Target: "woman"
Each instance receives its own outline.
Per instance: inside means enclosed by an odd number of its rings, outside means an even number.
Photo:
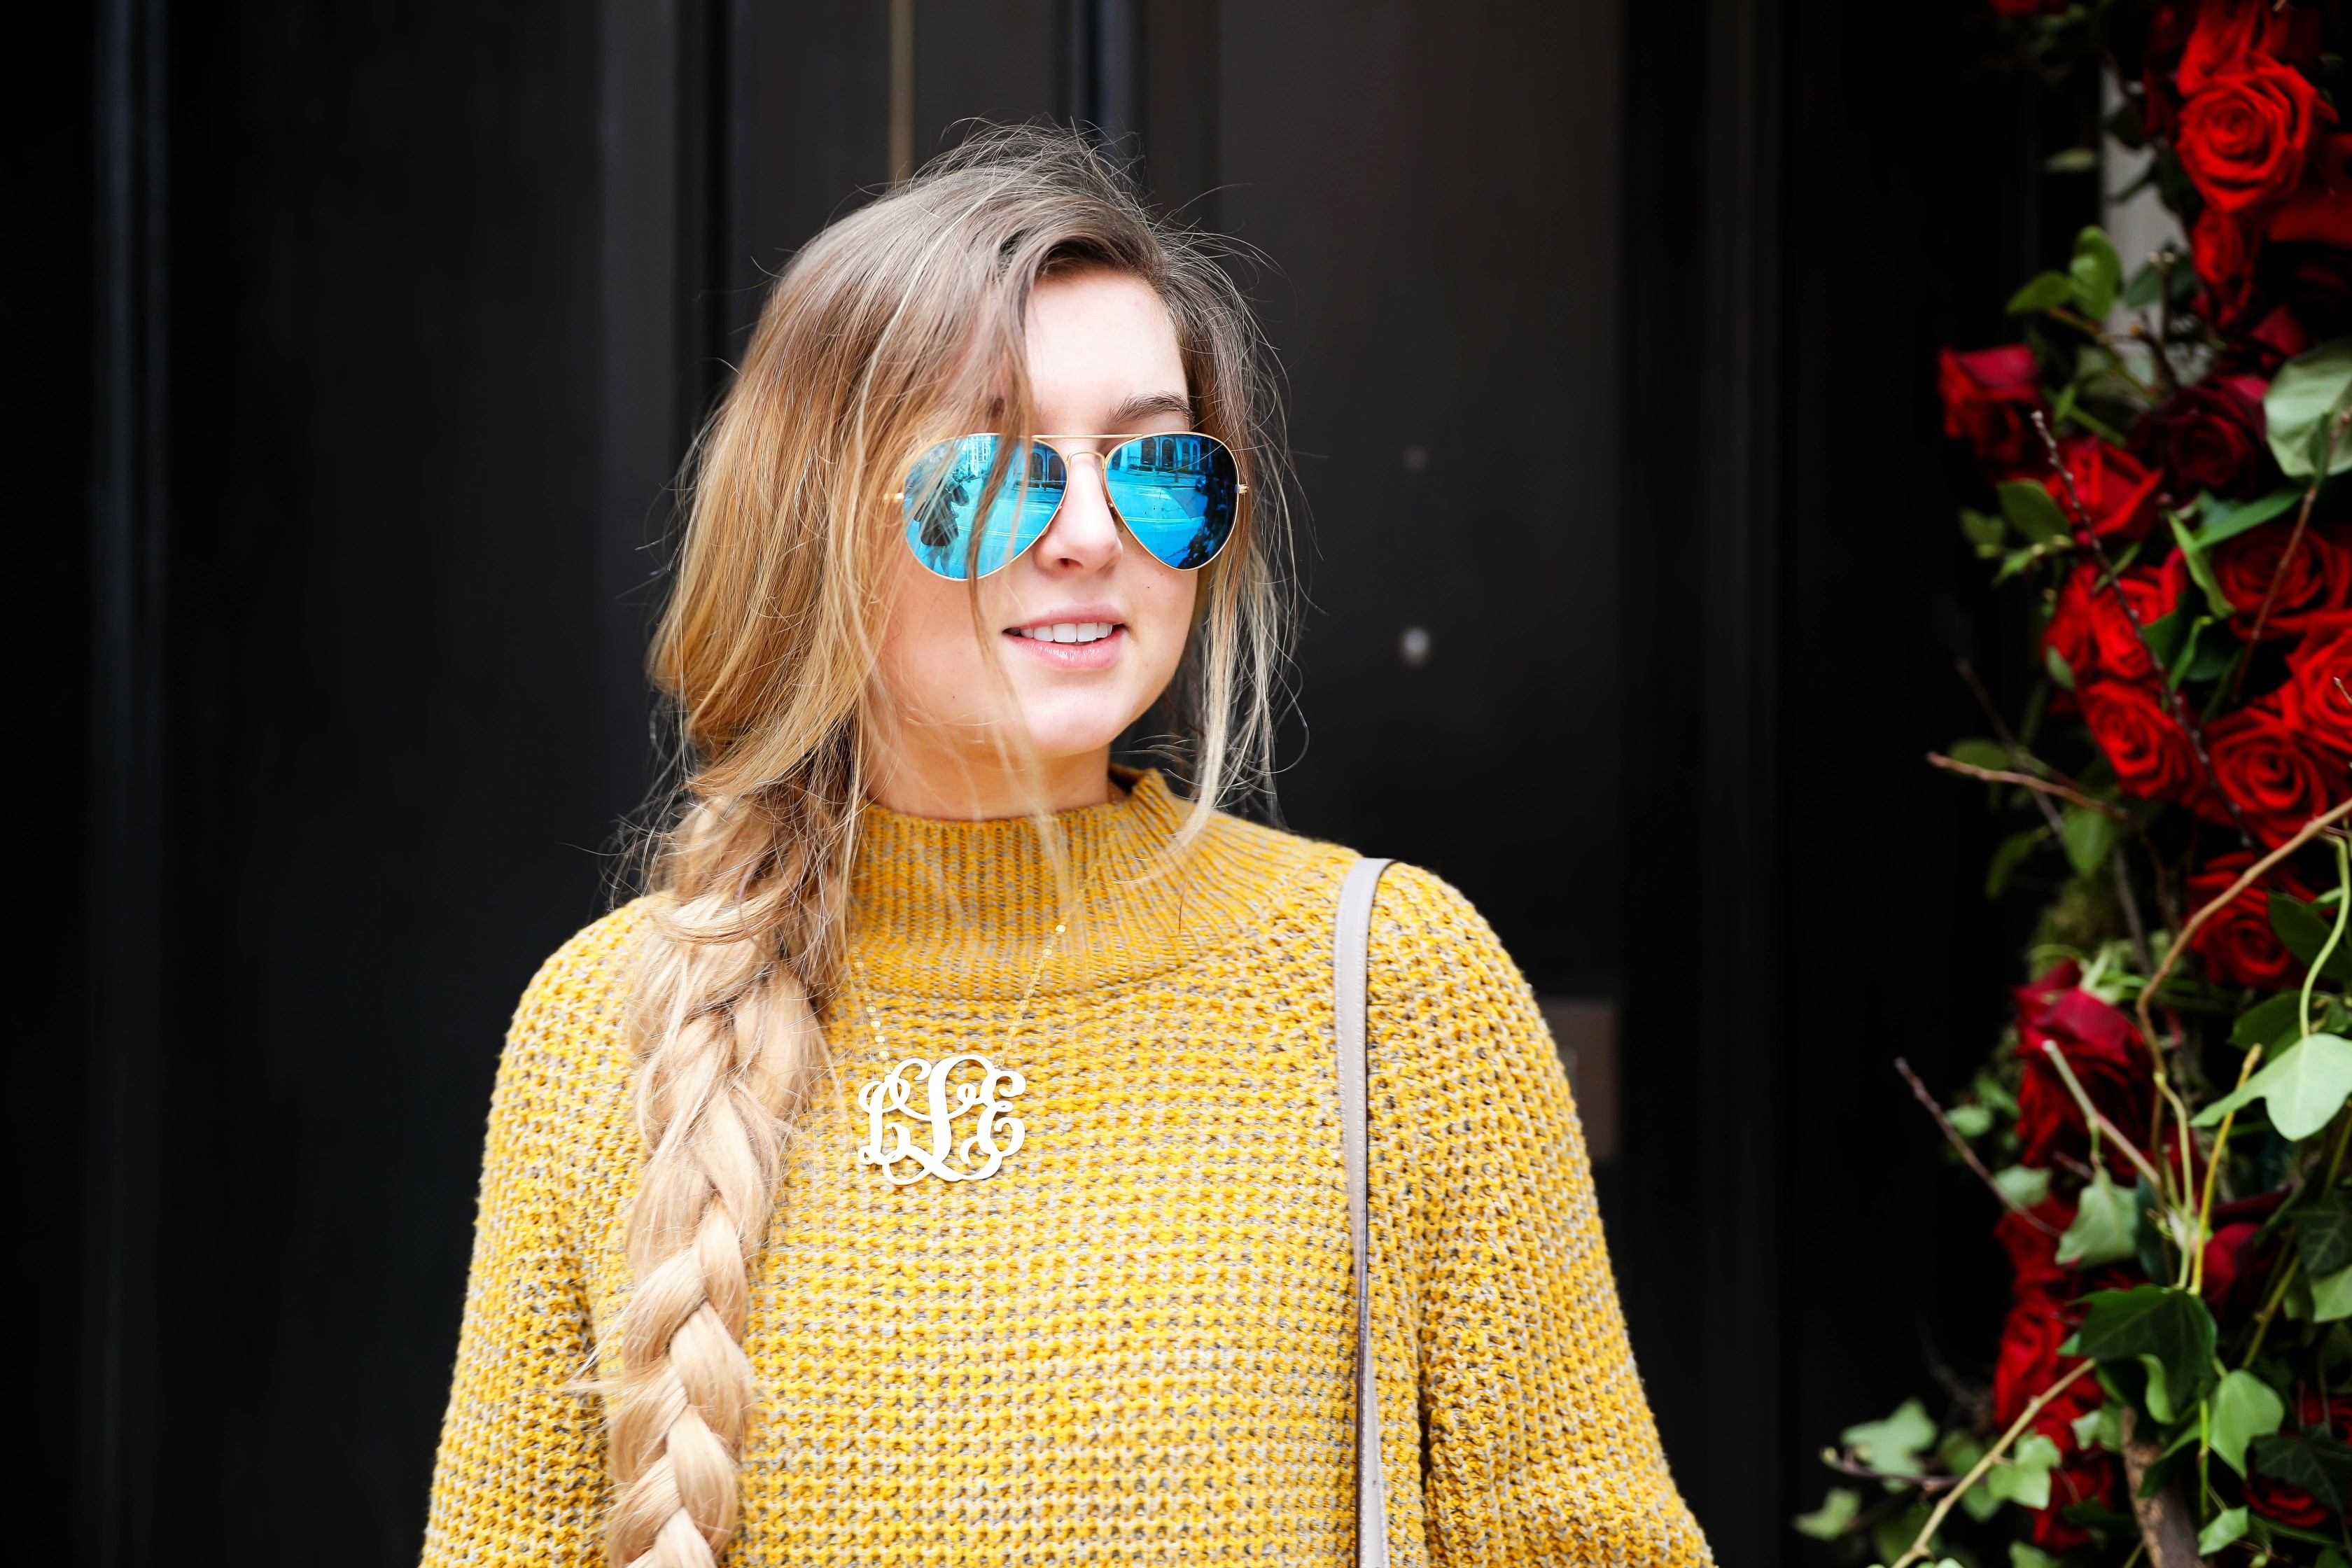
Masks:
[[[1281,599],[1269,386],[1241,298],[1196,243],[1160,226],[1082,140],[1028,130],[984,136],[818,237],[778,282],[736,383],[698,447],[684,552],[652,667],[679,712],[690,771],[646,896],[585,930],[547,963],[518,1009],[493,1103],[473,1270],[428,1526],[425,1563],[801,1563],[1352,1559],[1354,1292],[1334,1089],[1332,901],[1352,854],[1219,816],[1212,805],[1264,763]],[[1475,911],[1434,877],[1400,867],[1380,885],[1370,969],[1371,1324],[1397,1562],[1693,1564],[1707,1549],[1672,1487],[1627,1347],[1569,1092],[1528,988]],[[1165,699],[1197,802],[1109,763],[1113,741]]]

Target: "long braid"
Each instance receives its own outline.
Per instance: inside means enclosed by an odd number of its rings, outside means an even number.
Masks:
[[[648,1155],[625,1242],[636,1285],[622,1322],[617,1407],[611,1425],[611,1461],[619,1488],[610,1522],[611,1560],[636,1568],[709,1568],[738,1522],[737,1467],[756,1390],[740,1342],[749,1311],[748,1267],[767,1231],[791,1115],[823,1058],[813,998],[829,983],[832,940],[850,840],[849,795],[805,780],[786,791],[786,805],[709,798],[695,805],[673,836],[672,900],[653,913],[631,1002],[638,1058],[636,1115]]]

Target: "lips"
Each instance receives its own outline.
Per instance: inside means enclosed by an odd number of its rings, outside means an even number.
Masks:
[[[1049,669],[1073,673],[1105,670],[1116,665],[1127,642],[1129,629],[1112,606],[1106,605],[1066,605],[1055,618],[1041,617],[1004,629],[1003,638],[1019,646],[1022,657]]]
[[[1011,634],[1034,641],[1066,644],[1087,644],[1108,637],[1118,627],[1118,623],[1102,621],[1063,622],[1010,628]]]

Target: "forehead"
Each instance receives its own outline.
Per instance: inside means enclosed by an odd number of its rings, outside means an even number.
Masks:
[[[1026,316],[1027,353],[1034,390],[1040,400],[1069,398],[1123,400],[1141,394],[1184,393],[1183,363],[1173,321],[1163,301],[1149,285],[1130,274],[1090,268],[1042,279],[1032,293]]]

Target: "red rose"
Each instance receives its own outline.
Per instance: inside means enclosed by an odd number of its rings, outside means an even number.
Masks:
[[[2060,966],[2016,993],[2019,1027],[2018,1053],[2022,1063],[2017,1126],[2022,1164],[2047,1167],[2054,1152],[2087,1150],[2087,1125],[2077,1102],[2046,1054],[2045,1047],[2055,1045],[2093,1105],[2126,1136],[2136,1140],[2147,1123],[2154,1091],[2150,1062],[2127,1016],[2079,988],[2072,966]],[[2111,1155],[2126,1183],[2132,1180],[2127,1156],[2116,1150]]]
[[[2131,680],[2101,679],[2078,685],[2077,695],[2085,721],[2125,788],[2147,798],[2192,803],[2210,794],[2188,736],[2171,716],[2164,700],[2146,686]]]
[[[2032,350],[2023,345],[2009,345],[1966,353],[1943,349],[1938,356],[1938,386],[1945,408],[1945,433],[1950,437],[1968,441],[1979,459],[2000,473],[2012,473],[2030,466],[2042,454],[2042,442],[2029,417],[2043,406]]]
[[[2192,226],[2190,236],[2191,263],[2208,295],[2206,313],[2219,324],[2231,322],[2243,311],[2252,293],[2255,264],[2262,240],[2261,231],[2252,224],[2210,205],[2200,213]]]
[[[2318,65],[2325,25],[2315,14],[2283,10],[2272,0],[2208,0],[2186,6],[2194,22],[2183,42],[2175,74],[2176,88],[2186,98],[2206,89],[2220,77],[2241,70],[2258,58],[2310,68]],[[2160,9],[2151,27],[2147,51],[2152,58],[2168,49],[2180,20],[2180,11],[2168,6]]]
[[[2341,761],[2325,757],[2284,723],[2276,697],[2261,699],[2221,718],[2205,731],[2208,750],[2218,782],[2229,798],[2237,804],[2248,831],[2266,847],[2277,847],[2333,802],[2334,795],[2348,786]],[[2226,821],[2226,813],[2214,803],[2200,805],[2204,814]]]
[[[2344,755],[2352,755],[2352,610],[2312,616],[2298,647],[2287,655],[2289,679],[2277,693],[2283,719],[2293,733]]]
[[[2202,1295],[2217,1317],[2226,1321],[2226,1314],[2241,1303],[2240,1300],[2264,1283],[2254,1243],[2262,1226],[2257,1222],[2248,1220],[2219,1226],[2204,1248]]]
[[[2267,380],[2282,363],[2313,347],[2316,341],[2292,306],[2282,304],[2269,310],[2254,326],[2233,342],[2228,351],[2231,367]]]
[[[2211,76],[2183,101],[2175,139],[2183,168],[2210,205],[2233,216],[2268,205],[2294,192],[2302,179],[2319,124],[2334,122],[2336,114],[2304,75],[2260,53],[2252,53],[2229,70]]]
[[[2352,556],[2338,540],[2307,531],[2281,576],[2279,569],[2294,531],[2291,520],[2283,518],[2221,543],[2211,557],[2214,573],[2226,598],[2240,611],[2239,634],[2249,635],[2274,576],[2280,577],[2264,635],[2297,633],[2316,616],[2342,610],[2352,598]]]
[[[2057,1349],[2074,1331],[2056,1299],[2038,1294],[2019,1299],[2005,1319],[1997,1353],[1993,1383],[1996,1420],[2005,1426],[2064,1371]],[[2044,1415],[2064,1400],[2063,1396],[2044,1410]]]
[[[2073,1209],[2053,1198],[2046,1198],[2030,1212],[2042,1223],[2039,1227],[2017,1211],[2004,1209],[1993,1231],[2008,1256],[2012,1268],[2014,1299],[2021,1301],[2029,1297],[2057,1297],[2070,1290],[2073,1283],[2071,1271],[2055,1261],[2057,1237],[2072,1220]]]
[[[2117,1457],[2103,1449],[2075,1451],[2051,1473],[2050,1506],[2032,1514],[2032,1541],[2047,1552],[2062,1554],[2091,1542],[2089,1530],[2064,1518],[2063,1510],[2084,1502],[2094,1503],[2110,1512],[2126,1511],[2122,1473]]]
[[[2126,569],[2116,579],[2116,587],[2109,587],[2100,568],[2085,562],[2071,573],[2058,596],[2045,640],[2067,664],[2079,682],[2101,674],[2136,680],[2152,677],[2156,667],[2139,630],[2168,616],[2179,604],[2179,576],[2162,568],[2138,567]],[[2140,619],[2137,628],[2117,598],[2117,586]]]
[[[2220,495],[2241,495],[2259,476],[2264,447],[2263,383],[2255,377],[2234,375],[2211,378],[2179,391],[2147,415],[2141,427],[2156,458],[2177,479],[2173,493],[2185,497],[2205,489]]]
[[[2332,1516],[2331,1511],[2310,1493],[2258,1471],[2245,1478],[2244,1493],[2249,1507],[2256,1513],[2294,1528],[2315,1529],[2325,1525]]]
[[[2101,538],[2137,541],[2145,537],[2157,521],[2155,500],[2162,482],[2162,473],[2148,469],[2131,455],[2097,437],[2082,436],[2062,438],[2059,451],[2095,534]],[[2073,519],[2075,513],[2063,478],[2053,472],[2042,482],[2065,515]]]
[[[2268,918],[2269,889],[2260,881],[2209,920],[2190,944],[2210,978],[2220,983],[2267,990],[2279,988],[2302,970],[2278,940]],[[2247,850],[2234,850],[2214,857],[2187,879],[2187,896],[2192,910],[2200,910],[2228,889],[2256,858]],[[2299,891],[2299,885],[2280,870],[2264,879],[2272,885]]]
[[[2337,133],[2324,138],[2313,153],[2302,187],[2267,215],[2263,226],[2270,238],[2284,243],[2309,243],[2352,249],[2352,135]]]
[[[2333,1511],[2308,1492],[2257,1471],[2245,1477],[2245,1495],[2253,1511],[2294,1527],[2311,1529],[2326,1526]],[[2321,1403],[2315,1393],[2306,1386],[2296,1389],[2294,1427],[2306,1430],[2322,1423]],[[2340,1438],[2352,1433],[2352,1399],[2330,1397],[2325,1421],[2331,1434]]]

